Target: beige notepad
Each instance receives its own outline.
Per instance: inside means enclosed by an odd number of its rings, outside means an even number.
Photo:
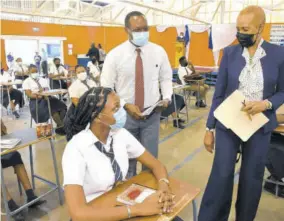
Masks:
[[[247,113],[242,111],[241,110],[243,106],[243,102],[245,101],[245,96],[239,91],[237,90],[230,96],[215,110],[214,115],[216,119],[220,122],[227,128],[232,130],[236,135],[240,137],[241,140],[245,142],[258,130],[266,124],[270,120],[262,113],[250,117],[252,118],[250,119]]]
[[[283,114],[284,116],[284,104],[280,106],[277,110],[277,114]]]

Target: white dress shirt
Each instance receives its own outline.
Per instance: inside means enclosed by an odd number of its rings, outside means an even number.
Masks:
[[[22,86],[23,88],[23,90],[31,90],[34,94],[34,92],[38,92],[39,90],[39,88],[37,84],[34,79],[33,80],[30,76],[29,78],[25,79]],[[50,89],[48,82],[48,80],[40,77],[38,80],[39,83],[43,89],[45,88]]]
[[[100,75],[100,71],[99,67],[97,63],[95,64],[94,65],[92,61],[90,61],[87,63],[87,67],[89,68],[91,75],[95,78],[99,76]]]
[[[182,85],[186,85],[187,84],[184,79],[184,76],[188,76],[186,75],[190,76],[192,74],[192,70],[187,67],[185,67],[179,66],[178,73],[179,78],[182,83]]]
[[[12,68],[14,73],[17,72],[20,74],[26,75],[26,74],[28,70],[27,66],[23,64],[20,65],[16,62],[15,62]]]
[[[100,61],[104,61],[106,56],[106,54],[104,50],[103,49],[99,49],[99,54],[100,58],[99,59]]]
[[[239,89],[243,94],[246,97],[247,101],[259,101],[263,100],[264,80],[262,67],[260,59],[267,55],[266,54],[264,50],[261,46],[264,41],[262,39],[253,57],[251,59],[247,48],[244,48],[242,56],[244,57],[246,61],[246,65],[242,71],[239,77]]]
[[[68,72],[61,64],[58,69],[55,65],[56,64],[51,64],[49,68],[48,74],[49,72],[49,74],[58,75],[64,73],[65,76],[69,75],[68,74]]]
[[[73,137],[68,143],[64,151],[62,162],[64,185],[79,185],[83,187],[87,203],[112,189],[115,183],[115,175],[109,158],[104,153],[100,152],[94,144],[99,140],[90,129],[85,129]],[[119,131],[111,133],[105,146],[106,151],[110,151],[111,136],[113,139],[113,149],[117,163],[119,164],[124,180],[127,174],[129,165],[129,159],[141,157],[140,156],[144,153],[145,149],[136,139],[136,138],[125,129],[120,129]]]
[[[128,41],[126,41],[111,51],[107,56],[104,63],[101,78],[101,86],[113,88],[122,99],[127,103],[135,104],[135,70],[137,54],[135,46]],[[152,106],[160,99],[159,85],[160,83],[163,99],[170,100],[173,92],[172,85],[172,71],[167,54],[162,47],[150,42],[141,48],[141,56],[143,64],[144,86],[144,108]]]
[[[2,74],[0,74],[0,83],[6,83],[13,80],[13,78],[8,72],[4,71],[2,76]]]
[[[80,98],[87,90],[88,92],[88,87],[78,79],[74,81],[68,89],[69,95],[72,98]],[[95,87],[97,86],[95,82],[93,80],[87,79],[86,82],[87,84],[90,88]]]

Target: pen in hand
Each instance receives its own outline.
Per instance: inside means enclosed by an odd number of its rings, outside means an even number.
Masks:
[[[250,114],[248,112],[247,115],[250,121],[252,121],[252,118]],[[246,106],[246,104],[245,99],[242,103],[245,108]]]

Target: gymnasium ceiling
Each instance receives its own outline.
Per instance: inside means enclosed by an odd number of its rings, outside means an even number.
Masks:
[[[284,0],[1,0],[1,19],[10,20],[17,20],[37,22],[66,24],[83,25],[97,25],[114,26],[123,25],[125,16],[129,11],[138,10],[146,14],[148,21],[150,25],[172,25],[195,24],[230,23],[234,23],[240,10],[248,5],[258,5],[264,8],[267,16],[267,22],[279,23],[280,22],[284,23]]]

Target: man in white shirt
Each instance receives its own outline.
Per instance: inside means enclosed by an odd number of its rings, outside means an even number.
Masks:
[[[111,51],[106,57],[101,77],[101,86],[114,88],[120,98],[124,100],[125,104],[122,104],[128,113],[127,120],[125,128],[131,132],[142,144],[150,153],[156,157],[158,156],[159,124],[160,126],[160,112],[154,111],[151,115],[146,117],[142,116],[142,112],[149,108],[162,98],[163,99],[162,106],[167,107],[170,101],[173,92],[172,85],[172,70],[165,50],[161,47],[148,41],[149,37],[148,26],[145,16],[140,12],[135,11],[128,14],[125,19],[125,29],[129,36],[129,40],[123,43]],[[130,161],[128,177],[136,175],[136,161]],[[159,91],[159,83],[161,87],[161,95]]]
[[[206,99],[206,95],[209,89],[209,86],[205,84],[204,83],[203,81],[199,83],[201,85],[198,85],[198,82],[194,80],[197,79],[201,79],[201,76],[197,73],[196,72],[194,67],[192,63],[188,62],[185,56],[184,56],[179,59],[180,66],[178,70],[178,75],[179,79],[183,86],[184,85],[188,85],[188,87],[184,89],[199,93],[199,96],[197,96],[198,101],[197,99],[196,106],[198,107],[202,107],[202,108],[206,107],[206,105],[204,101]]]
[[[53,80],[60,77],[66,77],[68,76],[68,72],[61,63],[61,60],[58,58],[54,58],[53,63],[49,68],[49,75],[48,75],[51,80],[50,83],[51,88],[54,89],[59,89],[59,88],[63,89],[67,89],[67,85],[66,81],[62,80]]]

